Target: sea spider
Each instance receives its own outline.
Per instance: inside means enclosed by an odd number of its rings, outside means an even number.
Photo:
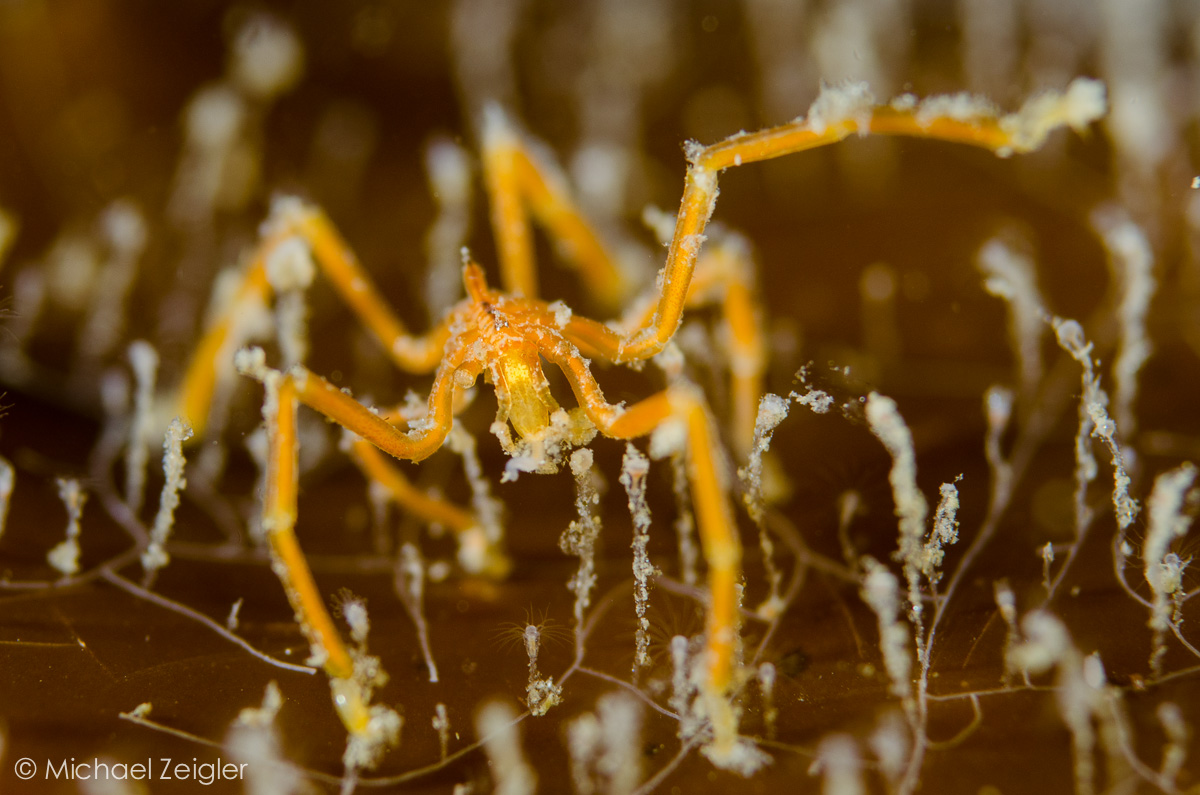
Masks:
[[[659,432],[684,453],[708,571],[704,671],[696,711],[712,729],[704,752],[717,764],[749,773],[760,758],[738,736],[733,698],[740,686],[738,598],[741,548],[723,473],[719,434],[700,390],[680,381],[629,406],[609,404],[591,370],[591,359],[634,366],[656,355],[672,340],[687,305],[714,300],[721,304],[732,335],[733,392],[752,407],[758,398],[764,354],[756,304],[745,266],[721,267],[720,258],[700,251],[717,196],[717,177],[724,169],[824,146],[856,134],[904,135],[983,146],[1002,156],[1037,148],[1051,131],[1065,124],[1081,130],[1105,111],[1102,85],[1079,79],[1063,94],[1035,96],[1017,113],[1002,116],[988,103],[965,95],[917,100],[910,95],[878,105],[863,85],[823,91],[806,118],[704,147],[693,143],[685,147],[690,165],[665,264],[647,309],[631,311],[621,322],[603,324],[537,298],[528,214],[535,216],[599,297],[614,300],[627,291],[614,262],[572,201],[565,180],[494,110],[487,111],[481,150],[504,289],[490,288],[479,265],[467,261],[462,272],[467,296],[426,336],[412,336],[391,312],[323,211],[293,199],[277,201],[235,300],[204,336],[179,392],[178,412],[202,432],[218,373],[238,342],[238,317],[272,293],[305,285],[311,276],[286,256],[300,240],[337,291],[403,371],[435,373],[424,409],[378,414],[298,363],[282,371],[266,368],[262,352],[240,354],[239,369],[265,383],[270,452],[263,522],[280,577],[316,656],[332,679],[335,705],[350,733],[373,751],[360,759],[369,765],[383,741],[370,700],[371,686],[332,623],[295,539],[297,477],[296,406],[300,401],[356,435],[355,457],[370,477],[389,486],[398,501],[416,513],[445,522],[468,539],[464,561],[479,569],[494,568],[498,556],[465,513],[417,494],[379,452],[417,462],[441,448],[452,428],[458,395],[481,376],[495,388],[499,409],[494,431],[523,470],[553,471],[564,452],[602,436],[624,440]],[[543,359],[562,370],[579,405],[564,411],[552,397],[542,366]],[[736,425],[731,434],[742,456],[753,431],[753,412],[735,411]]]

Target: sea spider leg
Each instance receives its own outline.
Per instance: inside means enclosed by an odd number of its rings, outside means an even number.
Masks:
[[[720,757],[731,752],[737,742],[737,719],[729,699],[737,683],[737,649],[739,629],[737,584],[741,576],[741,547],[727,494],[728,489],[719,464],[721,454],[712,418],[699,391],[685,386],[673,386],[625,408],[608,403],[586,362],[569,342],[547,333],[537,340],[542,355],[564,372],[579,403],[600,432],[609,437],[626,439],[650,434],[672,420],[682,423],[686,437],[687,466],[698,521],[704,557],[708,565],[709,602],[707,607],[705,700],[707,712],[714,729],[713,753]]]
[[[730,426],[733,451],[739,462],[745,462],[753,447],[758,405],[763,393],[762,383],[767,363],[766,343],[756,285],[755,270],[750,244],[742,235],[723,229],[716,231],[710,230],[710,242],[699,256],[686,300],[687,308],[719,305],[730,372],[731,413]],[[646,301],[640,310],[622,321],[624,328],[637,329],[651,322],[656,308],[654,301]],[[609,351],[600,351],[600,358],[609,358]],[[668,231],[663,242],[670,241]]]
[[[934,97],[919,103],[908,94],[889,105],[877,105],[864,85],[823,91],[805,119],[748,134],[740,134],[710,146],[690,145],[684,191],[662,278],[661,294],[653,317],[641,327],[621,339],[614,360],[618,362],[641,360],[657,354],[674,334],[679,325],[707,225],[718,195],[718,174],[726,168],[779,157],[835,143],[855,134],[898,135],[969,144],[986,148],[1001,156],[1037,149],[1054,129],[1068,125],[1080,131],[1105,112],[1103,85],[1095,81],[1083,79],[1074,81],[1064,94],[1047,94],[1030,99],[1019,112],[1002,116],[984,102],[968,97]]]
[[[194,438],[199,437],[208,415],[220,360],[233,360],[233,347],[243,344],[232,331],[239,315],[251,306],[265,302],[272,290],[268,276],[270,256],[285,241],[297,237],[307,244],[321,268],[350,307],[389,352],[399,367],[412,372],[427,372],[439,365],[449,329],[443,324],[424,337],[411,337],[380,295],[352,252],[322,211],[292,199],[280,199],[272,207],[272,216],[264,226],[265,235],[254,253],[248,270],[226,313],[211,326],[194,353],[179,391],[177,412],[200,426]],[[396,502],[426,521],[444,524],[456,532],[464,532],[474,525],[467,513],[448,503],[422,494],[409,483],[401,471],[368,453],[354,456],[364,473],[386,486]]]
[[[380,342],[388,354],[401,369],[416,373],[430,372],[438,366],[449,331],[444,323],[422,337],[409,335],[404,325],[384,301],[353,253],[323,211],[292,198],[282,198],[273,203],[271,217],[264,225],[264,236],[254,253],[234,299],[204,335],[190,361],[178,393],[176,414],[191,422],[197,439],[201,438],[210,410],[220,361],[230,361],[235,350],[243,344],[232,332],[239,317],[250,307],[263,304],[272,293],[267,270],[271,255],[284,241],[298,237],[310,248],[315,260],[342,298]]]
[[[538,294],[528,212],[545,228],[563,258],[576,269],[588,290],[605,309],[619,309],[631,286],[600,238],[573,201],[566,179],[550,158],[515,129],[498,105],[489,105],[484,112],[482,151],[485,178],[504,291],[534,299]]]
[[[263,411],[269,434],[269,469],[262,521],[275,563],[275,568],[302,629],[308,639],[314,658],[334,681],[354,679],[354,663],[350,652],[342,641],[320,595],[294,533],[297,511],[296,389],[292,377],[269,371],[263,379],[267,394]],[[350,692],[335,699],[335,706],[347,730],[355,734],[365,731],[369,718],[369,695],[365,699],[361,691],[350,688]]]
[[[261,364],[261,350],[256,354],[239,354],[243,368],[252,369],[264,384],[266,394],[263,410],[269,441],[267,490],[264,498],[262,525],[267,535],[276,571],[312,651],[311,663],[320,664],[330,679],[331,696],[335,709],[350,737],[342,760],[350,772],[363,767],[374,767],[384,750],[397,742],[401,721],[398,713],[383,705],[371,705],[373,690],[387,682],[376,661],[366,656],[365,645],[352,652],[343,642],[325,606],[295,536],[298,483],[298,447],[296,431],[297,376],[268,370]]]

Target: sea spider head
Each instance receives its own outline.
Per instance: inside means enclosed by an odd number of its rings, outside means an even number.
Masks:
[[[476,263],[467,262],[462,275],[468,298],[459,305],[451,329],[456,338],[452,343],[466,348],[464,363],[472,372],[483,372],[485,379],[494,386],[498,403],[497,420],[491,428],[514,461],[517,471],[555,472],[563,452],[586,443],[595,435],[595,428],[581,409],[564,410],[553,397],[544,371],[538,340],[558,333],[557,313],[542,301],[505,294],[488,286],[482,270]],[[509,423],[519,438],[514,440],[509,430]]]

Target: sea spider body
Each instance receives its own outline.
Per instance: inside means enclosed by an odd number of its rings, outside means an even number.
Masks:
[[[470,386],[480,372],[495,389],[499,406],[495,428],[509,453],[536,462],[538,471],[554,470],[565,441],[571,448],[589,443],[597,430],[581,409],[564,412],[552,395],[539,357],[561,350],[579,358],[578,350],[563,336],[562,327],[571,313],[562,304],[555,306],[533,299],[510,296],[487,286],[482,269],[472,262],[464,266],[464,284],[469,297],[452,310],[449,318],[450,338],[446,347],[445,367],[455,366],[454,383],[463,388]],[[504,423],[511,423],[521,441],[513,442]]]

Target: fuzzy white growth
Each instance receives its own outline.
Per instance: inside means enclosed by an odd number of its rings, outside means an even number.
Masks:
[[[455,53],[454,61],[456,84],[463,97],[463,107],[480,108],[491,100],[513,105],[518,98],[513,52],[513,45],[523,12],[528,5],[527,0],[518,0],[514,2],[496,3],[491,0],[461,0],[454,5],[450,21],[451,52]]]
[[[100,270],[99,255],[95,241],[81,233],[67,233],[58,237],[49,252],[44,266],[48,276],[47,285],[49,293],[55,302],[73,312],[82,311],[93,292]]]
[[[808,44],[819,75],[832,81],[861,80],[884,93],[891,93],[891,71],[884,63],[886,45],[903,42],[903,32],[909,27],[889,13],[900,3],[870,3],[859,0],[849,0],[823,7],[824,13],[812,21]],[[889,31],[886,40],[880,36],[882,27]]]
[[[580,144],[572,159],[571,170],[584,207],[599,218],[612,219],[626,212],[630,183],[640,189],[643,110],[647,90],[667,77],[678,53],[672,46],[673,15],[670,3],[619,0],[590,7],[585,13],[590,34],[577,95],[580,132]]]
[[[267,278],[273,290],[279,293],[295,290],[306,290],[311,284],[316,274],[316,266],[307,245],[301,238],[293,237],[280,242],[272,248],[265,262],[265,267]]]
[[[1051,320],[1059,345],[1071,355],[1082,367],[1082,392],[1079,411],[1080,425],[1076,440],[1076,501],[1077,523],[1080,533],[1090,522],[1091,514],[1086,505],[1086,484],[1095,478],[1097,467],[1090,449],[1089,436],[1100,438],[1109,449],[1112,456],[1114,486],[1112,499],[1119,530],[1123,531],[1132,523],[1139,509],[1137,502],[1129,496],[1128,490],[1131,480],[1125,470],[1122,452],[1115,438],[1116,424],[1107,414],[1108,397],[1100,387],[1091,357],[1092,344],[1086,341],[1082,328],[1077,322],[1056,317]]]
[[[809,108],[807,116],[807,124],[812,131],[818,134],[824,133],[828,128],[848,123],[856,130],[865,131],[870,121],[871,112],[876,102],[875,98],[866,82],[851,82],[842,85],[832,86],[822,84],[820,93]]]
[[[460,253],[470,234],[472,190],[470,159],[465,150],[448,138],[438,138],[426,148],[425,165],[431,192],[437,201],[438,209],[437,215],[425,238],[425,249],[428,262],[428,276],[425,289],[425,301],[431,318],[436,318],[455,303],[462,293]]]
[[[825,414],[834,406],[835,401],[832,395],[820,390],[808,388],[805,394],[802,395],[794,391],[790,393],[789,397],[794,400],[797,404],[805,406],[817,414]]]
[[[275,721],[283,701],[278,685],[273,681],[267,684],[261,708],[243,708],[226,734],[224,748],[236,763],[244,764],[245,775],[243,784],[246,795],[286,795],[300,790],[304,784],[303,773],[285,760]]]
[[[593,454],[589,448],[581,448],[571,453],[570,466],[576,482],[576,498],[575,502],[578,518],[573,520],[560,538],[559,545],[563,552],[580,557],[580,567],[567,585],[576,596],[574,610],[577,639],[582,631],[585,612],[590,604],[591,594],[597,579],[595,568],[595,543],[601,529],[600,517],[594,512],[599,503],[598,474],[593,468]]]
[[[523,756],[517,724],[517,714],[509,704],[501,701],[493,701],[484,705],[477,714],[475,721],[476,732],[484,746],[495,785],[493,791],[497,795],[530,795],[536,790],[537,774]]]
[[[1184,509],[1197,474],[1196,466],[1185,464],[1176,469],[1161,475],[1156,479],[1148,506],[1148,526],[1143,547],[1144,575],[1153,595],[1149,625],[1153,633],[1153,647],[1149,663],[1156,678],[1162,674],[1162,660],[1166,653],[1165,636],[1171,625],[1172,600],[1181,589],[1183,569],[1186,564],[1178,555],[1169,551],[1171,544],[1186,535],[1191,519],[1185,515]]]
[[[243,122],[245,110],[242,100],[226,85],[204,87],[193,97],[185,110],[185,131],[190,145],[206,150],[220,150],[226,148],[234,141]]]
[[[1048,595],[1051,595],[1053,590],[1051,573],[1052,571],[1052,565],[1055,558],[1055,551],[1053,543],[1048,542],[1040,548],[1040,553],[1043,563],[1043,585],[1046,590]]]
[[[434,683],[439,681],[437,668],[428,639],[428,625],[423,613],[426,572],[425,563],[417,546],[412,543],[406,543],[401,546],[396,573],[396,586],[402,602],[413,621],[417,632],[418,640],[429,674],[429,682]]]
[[[578,795],[588,795],[598,790],[597,783],[606,784],[603,791],[612,795],[632,795],[641,777],[641,752],[642,704],[633,696],[623,691],[617,691],[603,696],[598,700],[596,714],[586,712],[568,725],[567,737],[571,763],[572,778]]]
[[[247,19],[236,32],[231,43],[229,75],[240,90],[261,102],[269,100],[289,90],[299,81],[303,71],[304,52],[302,43],[291,26],[276,17],[263,13],[256,13]]]
[[[1143,171],[1138,176],[1149,176],[1171,151],[1175,137],[1169,111],[1171,104],[1169,85],[1169,37],[1177,24],[1167,3],[1155,2],[1132,4],[1111,0],[1094,3],[1100,21],[1098,50],[1102,72],[1112,85],[1112,113],[1107,123],[1125,169]]]
[[[936,586],[941,577],[940,568],[944,559],[944,548],[958,540],[958,523],[956,516],[959,505],[958,491],[953,483],[945,483],[940,486],[940,500],[935,512],[934,526],[922,549],[921,570],[929,583],[932,590],[936,592]]]
[[[1022,404],[1027,405],[1032,399],[1042,378],[1043,366],[1041,346],[1046,312],[1043,299],[1037,285],[1036,266],[1031,258],[1019,252],[1001,238],[993,238],[979,250],[977,265],[985,277],[984,286],[988,293],[1005,301],[1008,309],[1008,325],[1010,341],[1017,360],[1018,381]]]
[[[774,739],[775,735],[778,711],[774,703],[774,690],[777,672],[775,667],[772,663],[764,662],[757,668],[757,680],[759,685],[762,701],[762,712],[765,732],[767,739]]]
[[[570,761],[570,768],[572,781],[576,795],[594,795],[598,789],[593,770],[597,758],[601,752],[602,732],[599,721],[593,712],[585,712],[568,724],[566,737]]]
[[[1162,726],[1168,742],[1163,750],[1163,757],[1159,772],[1160,777],[1167,782],[1174,785],[1182,769],[1187,757],[1188,743],[1191,733],[1179,706],[1171,702],[1159,703],[1156,714]]]
[[[70,576],[78,573],[80,556],[79,539],[81,532],[81,519],[83,508],[87,495],[78,480],[61,478],[57,480],[59,495],[68,511],[68,524],[66,530],[66,538],[48,552],[47,562],[64,576]]]
[[[459,536],[458,561],[468,573],[480,573],[494,571],[495,567],[504,565],[501,549],[503,542],[503,503],[492,495],[490,484],[485,475],[477,451],[476,439],[456,421],[447,437],[447,445],[462,458],[464,471],[471,489],[473,513],[479,524]]]
[[[685,584],[693,587],[698,581],[697,566],[699,558],[699,550],[696,543],[696,529],[690,494],[690,490],[685,455],[675,453],[671,458],[676,515],[674,526],[676,532],[682,578]]]
[[[693,735],[688,729],[691,701],[695,688],[689,673],[689,639],[681,635],[676,635],[671,638],[669,647],[672,663],[672,694],[668,702],[671,709],[681,716],[680,738],[689,738]]]
[[[167,565],[170,559],[165,546],[173,528],[175,511],[179,503],[179,492],[187,486],[184,471],[186,462],[182,449],[183,442],[191,438],[193,433],[189,424],[177,416],[171,423],[165,435],[163,445],[163,459],[164,483],[161,493],[159,506],[150,535],[150,542],[140,557],[145,574],[145,583],[151,583],[159,569]]]
[[[1015,596],[1009,585],[1003,581],[996,581],[994,585],[994,599],[999,613],[1006,626],[1005,656],[1006,660],[1019,639]],[[1010,682],[1010,670],[1006,665],[1003,677],[1003,683],[1007,686]]]
[[[13,289],[12,319],[8,326],[9,331],[18,343],[23,343],[30,339],[45,306],[47,294],[46,277],[42,269],[35,267],[27,267],[18,272],[14,280]]]
[[[891,692],[903,701],[907,710],[912,708],[912,686],[911,679],[912,661],[908,649],[909,633],[900,620],[899,581],[887,568],[873,558],[865,557],[862,562],[864,570],[861,593],[864,600],[876,615],[879,629],[881,654],[891,682]]]
[[[1018,112],[1003,117],[1000,121],[1001,128],[1010,135],[1013,142],[1012,151],[1025,152],[1039,148],[1052,131],[1065,125],[1080,133],[1090,124],[1104,116],[1107,110],[1106,88],[1103,82],[1087,78],[1077,78],[1068,85],[1065,93],[1047,92],[1032,97],[1026,101]],[[1006,155],[1009,151],[1001,151],[997,154]]]
[[[627,444],[622,466],[620,481],[627,493],[633,528],[633,562],[635,611],[637,618],[635,634],[635,652],[633,664],[633,675],[636,682],[639,669],[651,665],[649,650],[650,638],[649,634],[650,624],[646,615],[649,599],[649,579],[662,573],[650,562],[647,549],[649,541],[650,511],[646,501],[646,481],[649,471],[649,460],[631,444]]]
[[[741,4],[749,30],[750,45],[757,65],[755,72],[759,77],[760,109],[764,118],[788,118],[817,81],[814,74],[815,70],[808,50],[795,44],[804,40],[809,22],[807,18],[810,4],[791,0],[746,0]]]
[[[963,70],[968,86],[984,95],[998,97],[1011,90],[1016,74],[1017,61],[1020,50],[1020,24],[1018,7],[1007,3],[997,3],[990,0],[958,0],[957,5],[961,36]]]
[[[872,431],[892,456],[893,462],[889,475],[895,506],[895,513],[899,520],[899,548],[895,556],[902,563],[908,588],[909,611],[917,626],[919,640],[922,614],[922,602],[919,590],[919,577],[924,568],[924,551],[923,542],[928,505],[916,482],[916,457],[911,433],[892,399],[873,392],[868,395],[866,406],[866,417]]]
[[[136,275],[138,262],[144,250],[148,233],[144,217],[131,201],[119,200],[110,205],[101,216],[99,222],[101,234],[108,246],[108,257],[103,266],[103,278],[98,282],[79,334],[79,353],[84,359],[95,360],[109,353],[120,338],[127,313],[128,295]]]
[[[870,746],[886,779],[894,789],[903,776],[910,752],[907,721],[899,711],[890,710],[881,716],[877,727],[868,740]]]
[[[743,498],[749,514],[758,527],[760,546],[762,550],[764,567],[769,587],[768,597],[758,608],[756,612],[765,618],[772,619],[781,614],[786,605],[780,594],[782,574],[773,559],[774,545],[765,526],[765,504],[763,484],[763,457],[770,447],[774,431],[787,416],[789,408],[789,400],[769,392],[760,399],[754,433],[754,444],[745,466],[737,471],[745,488]]]
[[[1110,729],[1106,724],[1112,721],[1105,708],[1109,699],[1102,662],[1095,654],[1085,658],[1075,647],[1063,623],[1047,611],[1039,610],[1027,614],[1021,622],[1024,640],[1009,650],[1006,659],[1010,668],[1033,676],[1057,667],[1055,694],[1060,714],[1072,735],[1076,795],[1091,795],[1095,790],[1093,756],[1096,738],[1094,719],[1101,721],[1102,730]]]
[[[762,479],[763,457],[769,449],[775,429],[788,416],[789,404],[787,399],[768,392],[760,399],[754,434],[755,441],[745,467],[741,468],[738,473],[745,487],[746,491],[743,498],[750,516],[761,528],[765,511]]]
[[[276,334],[280,348],[282,365],[286,369],[304,362],[308,351],[307,324],[308,308],[304,293],[312,283],[316,270],[309,247],[300,239],[292,237],[283,241],[273,248],[266,260],[265,266],[268,280],[276,294]]]
[[[849,734],[834,734],[823,737],[817,748],[817,758],[809,769],[810,775],[820,772],[823,777],[822,795],[862,795],[866,791],[862,776],[862,765],[859,755],[857,741]]]
[[[239,142],[248,114],[245,100],[230,86],[222,83],[202,88],[192,97],[184,111],[185,149],[175,176],[167,211],[176,222],[195,228],[203,228],[211,223],[213,213],[221,206],[238,207],[242,201],[246,180],[254,180],[252,176],[235,177],[231,173],[235,161],[246,158],[249,153],[239,150]],[[249,161],[240,164],[251,166],[251,172],[257,172],[257,161],[251,156]]]
[[[367,654],[370,623],[365,600],[344,591],[342,597],[341,612],[349,627],[357,648],[352,651],[353,671],[350,678],[336,678],[329,680],[335,708],[341,713],[345,709],[369,704],[374,690],[386,684],[389,678],[378,657]],[[368,707],[366,724],[350,732],[342,759],[347,772],[347,780],[356,780],[359,770],[375,768],[386,750],[398,743],[403,720],[396,711],[382,704]],[[314,658],[322,653],[314,643]],[[273,386],[267,383],[268,394]]]
[[[440,759],[444,761],[448,754],[448,750],[450,730],[450,725],[446,705],[440,702],[435,705],[435,714],[431,722],[433,728],[437,733],[439,742],[440,754]]]
[[[922,99],[915,109],[915,119],[920,126],[928,128],[938,121],[947,119],[968,122],[993,118],[999,113],[994,105],[988,98],[965,92],[960,92],[955,94],[933,95]],[[892,103],[893,107],[902,108],[904,104],[903,99]]]
[[[2,538],[10,508],[11,497],[15,486],[15,469],[7,459],[0,457],[0,536]]]
[[[366,727],[360,731],[349,735],[346,748],[343,754],[343,763],[351,778],[355,777],[359,770],[374,768],[378,764],[386,750],[398,743],[403,720],[396,711],[386,706],[378,704],[370,707],[369,716]],[[357,686],[347,680],[332,680],[335,703],[347,697],[343,694],[347,685]]]
[[[1013,480],[1012,464],[1005,458],[1001,450],[1001,440],[1011,418],[1014,399],[1014,391],[1001,386],[993,385],[986,391],[984,399],[984,412],[987,425],[987,431],[985,439],[985,456],[990,468],[992,500],[993,504],[1006,504],[1011,493]]]
[[[1115,419],[1124,439],[1131,439],[1136,429],[1134,406],[1138,389],[1138,374],[1151,353],[1152,345],[1146,333],[1145,325],[1150,302],[1158,285],[1153,273],[1154,254],[1144,232],[1121,208],[1105,207],[1092,214],[1092,223],[1107,248],[1110,272],[1121,297],[1116,314],[1120,327],[1118,348],[1112,367],[1114,386],[1114,409]]]
[[[125,459],[126,491],[126,503],[135,514],[139,512],[143,504],[147,463],[150,443],[155,431],[154,402],[155,383],[159,361],[157,352],[151,344],[142,340],[138,340],[129,345],[128,354],[135,380],[134,402]]]

